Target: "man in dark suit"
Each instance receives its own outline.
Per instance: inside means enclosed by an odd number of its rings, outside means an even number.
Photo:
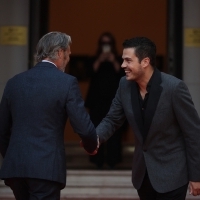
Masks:
[[[66,167],[64,137],[64,128],[68,117],[74,130],[82,139],[84,148],[91,154],[95,154],[97,146],[97,137],[95,129],[85,109],[83,101],[76,78],[65,73],[63,73],[69,60],[71,39],[67,34],[58,32],[50,32],[41,38],[37,46],[36,58],[37,64],[31,69],[15,76],[7,82],[0,105],[0,151],[4,159],[0,172],[0,178],[5,180],[5,183],[10,186],[17,200],[56,200],[60,199],[60,190],[65,187],[66,179]]]
[[[195,196],[200,194],[200,120],[193,104],[192,99],[184,82],[170,75],[161,72],[155,67],[156,53],[156,46],[152,41],[144,37],[138,37],[127,40],[123,42],[123,62],[121,66],[125,71],[126,76],[121,79],[118,90],[107,115],[98,126],[96,130],[101,143],[106,141],[113,134],[115,130],[121,126],[126,117],[134,133],[135,150],[133,155],[132,178],[133,185],[137,190],[141,200],[181,200],[185,199],[186,194],[189,182],[190,192]]]

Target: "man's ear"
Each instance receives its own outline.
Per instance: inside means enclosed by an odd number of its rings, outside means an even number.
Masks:
[[[150,65],[150,59],[147,57],[145,58],[141,61],[142,66],[145,68],[149,65]]]
[[[62,54],[62,49],[59,49],[58,52],[58,57],[61,58]]]

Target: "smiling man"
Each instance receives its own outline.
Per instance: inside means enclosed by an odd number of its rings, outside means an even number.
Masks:
[[[135,150],[133,155],[132,178],[133,185],[137,190],[141,200],[185,200],[187,189],[189,184],[191,194],[195,196],[200,194],[200,120],[187,87],[184,82],[170,75],[160,72],[156,67],[156,46],[152,41],[144,37],[138,37],[127,40],[123,42],[123,62],[121,66],[125,71],[126,76],[121,79],[118,90],[108,113],[96,129],[101,143],[107,141],[110,136],[121,126],[126,118],[132,128],[134,135]]]

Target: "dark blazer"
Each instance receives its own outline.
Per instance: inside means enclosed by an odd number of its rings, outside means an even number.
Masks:
[[[79,88],[78,83],[76,78],[60,71],[53,64],[45,62],[40,62],[34,68],[15,76],[9,80],[5,88],[0,107],[0,151],[4,158],[0,173],[0,178],[5,179],[5,178],[20,177],[36,178],[60,182],[63,188],[66,182],[66,165],[64,139],[64,130],[66,122],[69,116],[70,122],[74,130],[82,139],[86,150],[90,152],[95,151],[97,144],[97,138],[95,128],[91,122],[88,114],[85,109],[83,100]]]
[[[200,119],[195,109],[189,92],[184,82],[172,76],[156,70],[155,73],[155,77],[152,81],[145,114],[145,122],[144,126],[142,125],[141,114],[138,97],[138,94],[135,82],[127,81],[125,77],[121,79],[118,90],[112,104],[109,112],[96,129],[100,138],[100,142],[106,141],[123,122],[126,117],[133,131],[134,135],[135,149],[133,157],[132,174],[132,181],[135,188],[139,189],[142,183],[146,171],[147,169],[151,183],[155,190],[162,193],[174,190],[184,185],[189,181],[200,181]],[[146,139],[144,140],[141,133],[147,133]]]

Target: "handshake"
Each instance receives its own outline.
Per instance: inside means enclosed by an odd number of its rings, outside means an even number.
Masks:
[[[97,154],[99,146],[100,146],[99,137],[97,134],[97,148],[91,153],[85,150],[87,153],[87,154],[92,155],[93,155]],[[80,142],[80,146],[84,148],[84,145],[82,139]]]

